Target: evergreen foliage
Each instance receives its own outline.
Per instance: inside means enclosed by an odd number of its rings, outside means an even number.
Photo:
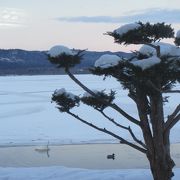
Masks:
[[[61,94],[56,94],[55,92],[52,96],[52,101],[56,102],[57,106],[58,104],[57,108],[58,108],[60,112],[68,112],[68,111],[76,106],[79,106],[80,98],[77,96],[76,96],[73,98],[72,99],[69,95],[68,97],[68,94],[65,92]]]
[[[104,91],[96,92],[95,91],[96,95],[100,98],[97,98],[93,96],[89,95],[90,96],[83,96],[81,99],[82,102],[87,105],[91,106],[95,109],[102,111],[107,107],[108,107],[107,103],[106,104],[99,100],[103,100],[105,101],[109,103],[112,103],[115,98],[115,92],[111,90],[112,91],[108,94],[107,95]]]
[[[132,30],[128,31],[128,32],[121,35],[119,35],[116,31],[112,32],[107,32],[107,35],[114,37],[114,39],[115,43],[124,44],[126,45],[131,44],[145,44],[158,41],[158,40],[166,38],[173,38],[174,36],[174,32],[170,25],[165,25],[164,21],[163,23],[151,24],[148,22],[145,24],[141,23],[143,22],[139,22],[137,23],[141,26],[139,28]]]
[[[78,51],[75,55],[67,55],[66,53],[62,53],[58,56],[56,57],[52,57],[49,55],[48,54],[48,59],[49,59],[51,63],[56,64],[58,68],[71,68],[80,63],[80,61],[83,57],[83,53],[81,53],[85,51],[83,49],[82,51]]]

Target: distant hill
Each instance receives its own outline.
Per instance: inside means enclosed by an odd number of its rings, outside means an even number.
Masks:
[[[46,51],[29,51],[18,49],[7,49],[9,50],[0,49],[0,75],[30,75],[51,74],[64,74],[63,70],[59,69],[57,69],[55,65],[51,64],[48,59],[46,53]],[[75,73],[88,73],[88,68],[93,66],[95,61],[102,55],[105,54],[116,54],[122,57],[130,57],[131,55],[132,54],[121,52],[117,52],[113,53],[108,51],[101,52],[91,51],[85,51],[81,63],[71,70]]]

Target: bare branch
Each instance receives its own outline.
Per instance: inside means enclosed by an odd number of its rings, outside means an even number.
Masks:
[[[147,148],[145,144],[136,137],[132,130],[130,126],[129,125],[128,130],[130,133],[135,142],[136,142],[146,149]]]
[[[98,110],[101,114],[111,122],[117,126],[126,130],[128,130],[128,127],[122,125],[118,123],[112,118],[111,118],[102,111],[100,110]]]
[[[146,148],[146,145],[136,137],[132,130],[130,126],[128,127],[122,125],[118,123],[112,118],[111,118],[104,113],[104,112],[97,109],[104,117],[117,126],[128,131],[129,131],[130,135],[132,136],[133,140],[139,144],[143,147]]]
[[[146,84],[157,92],[162,93],[180,93],[180,90],[165,90],[163,91],[157,88],[152,82],[153,81],[148,80],[146,83]]]
[[[130,121],[135,124],[139,126],[140,126],[140,122],[128,114],[122,109],[115,104],[113,102],[113,104],[106,101],[102,99],[101,99],[92,91],[83,84],[70,72],[68,68],[66,68],[65,71],[74,82],[75,82],[82,88],[91,95],[97,98],[98,98],[98,100],[102,102],[112,108],[118,112]]]
[[[162,93],[180,93],[180,90],[165,90],[167,91],[162,91]]]
[[[87,121],[81,118],[75,114],[69,111],[67,113],[69,114],[78,120],[87,125],[93,128],[98,130],[99,131],[103,132],[110,135],[115,138],[121,141],[120,142],[120,143],[128,145],[133,148],[141,152],[146,154],[146,152],[147,150],[136,145],[132,143],[117,135],[110,131],[105,128],[101,128],[91,123],[90,123]]]
[[[179,104],[171,115],[169,115],[167,120],[164,126],[164,131],[166,132],[172,128],[180,119],[180,104]]]
[[[133,92],[129,91],[128,96],[130,98],[137,104],[137,98],[135,94]]]
[[[152,82],[153,81],[148,80],[146,83],[148,86],[152,88],[156,91],[160,93],[180,93],[180,90],[165,90],[163,91],[157,88]]]

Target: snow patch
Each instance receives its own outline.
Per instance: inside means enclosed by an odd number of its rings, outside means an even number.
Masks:
[[[141,25],[137,23],[129,23],[131,24],[126,24],[122,26],[115,30],[114,29],[114,33],[115,33],[121,36],[122,35],[128,32],[128,31],[137,29],[141,27]]]
[[[103,55],[98,59],[96,61],[94,65],[95,67],[99,67],[103,69],[106,68],[112,67],[118,65],[118,64],[122,59],[120,57],[116,55],[105,54]]]
[[[158,57],[154,56],[151,57],[146,59],[143,59],[131,62],[134,66],[138,66],[139,67],[143,70],[147,69],[155,65],[160,63],[161,61]]]
[[[50,49],[48,53],[50,56],[51,57],[56,57],[64,53],[67,55],[73,55],[73,51],[71,50],[67,47],[61,45],[58,45],[54,46]]]

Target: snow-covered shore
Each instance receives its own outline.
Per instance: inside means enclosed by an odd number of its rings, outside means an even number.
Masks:
[[[57,167],[37,167],[35,168],[0,168],[0,179],[3,180],[76,180],[127,180],[152,180],[152,177],[149,169],[131,169],[111,170],[95,170],[79,169],[75,168]],[[171,180],[179,180],[180,178],[180,169],[174,169],[175,175],[175,177]]]

